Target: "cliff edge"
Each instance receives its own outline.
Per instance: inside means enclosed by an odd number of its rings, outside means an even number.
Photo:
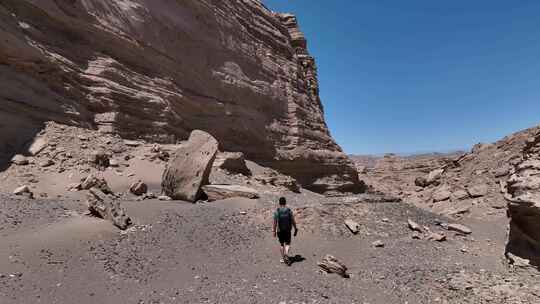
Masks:
[[[292,176],[308,189],[326,193],[335,191],[358,192],[361,188],[355,168],[330,135],[326,124],[318,91],[317,71],[314,58],[309,55],[306,41],[293,15],[273,13],[256,0],[232,1],[202,0],[171,1],[165,0],[125,0],[109,1],[87,0],[58,1],[48,0],[4,0],[0,5],[0,122],[0,152],[6,160],[34,137],[48,120],[121,135],[125,138],[140,138],[150,142],[171,143],[185,140],[193,129],[205,130],[218,139],[222,150],[244,152],[248,158]]]

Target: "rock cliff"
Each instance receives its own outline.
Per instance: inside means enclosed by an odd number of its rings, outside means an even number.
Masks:
[[[507,184],[508,214],[511,217],[510,226],[509,238],[507,246],[507,252],[528,260],[533,265],[540,267],[540,177],[540,136],[540,132],[533,137],[531,137],[523,151],[523,160],[514,166],[514,172],[510,177]]]
[[[273,13],[256,0],[229,1],[215,0],[120,0],[112,1],[90,0],[3,0],[0,4],[0,114],[0,151],[5,157],[32,139],[48,120],[119,134],[125,138],[140,138],[153,142],[171,143],[187,139],[192,130],[201,129],[211,133],[220,143],[222,150],[244,152],[248,158],[295,177],[306,188],[322,192],[359,190],[358,176],[352,164],[329,134],[318,92],[317,71],[314,58],[309,55],[306,41],[293,15]]]

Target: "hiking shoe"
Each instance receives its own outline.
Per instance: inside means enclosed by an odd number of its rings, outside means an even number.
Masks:
[[[282,259],[284,258],[280,259],[280,263],[285,263],[284,259]]]
[[[283,260],[285,261],[283,262],[289,266],[291,265],[291,263],[290,258],[286,255],[285,255]]]

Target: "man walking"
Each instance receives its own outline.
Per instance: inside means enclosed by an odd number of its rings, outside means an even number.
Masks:
[[[296,236],[298,231],[295,219],[292,210],[286,207],[286,200],[283,196],[279,200],[279,206],[274,213],[273,220],[273,231],[274,237],[277,237],[281,246],[280,248],[283,262],[290,266],[291,262],[289,256],[288,257],[291,241],[291,231],[294,226],[294,230],[295,228],[294,236]]]

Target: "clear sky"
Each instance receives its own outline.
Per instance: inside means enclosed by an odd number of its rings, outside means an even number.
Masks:
[[[413,0],[262,0],[271,10],[283,12],[292,12],[298,16],[301,28],[307,36],[309,50],[317,59],[321,92],[327,121],[333,136],[347,153],[364,154],[394,152],[403,153],[453,150],[467,148],[478,142],[492,142],[512,133],[540,123],[540,1],[460,0],[449,1]]]

